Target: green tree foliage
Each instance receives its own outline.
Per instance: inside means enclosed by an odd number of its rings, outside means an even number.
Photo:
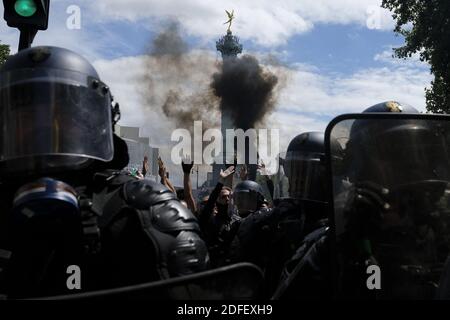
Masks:
[[[431,84],[431,88],[426,90],[427,110],[434,113],[450,113],[450,0],[383,0],[382,7],[389,9],[393,12],[393,17],[396,21],[395,32],[405,37],[405,46],[394,49],[394,55],[399,58],[407,58],[416,53],[420,53],[420,60],[428,62],[431,66],[431,71],[435,78]]]
[[[10,49],[9,45],[1,44],[0,42],[0,66],[5,62],[8,57],[10,53]]]

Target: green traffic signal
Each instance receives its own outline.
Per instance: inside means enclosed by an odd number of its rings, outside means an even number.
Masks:
[[[37,7],[34,1],[35,0],[17,0],[14,7],[17,14],[24,17],[29,17],[33,16],[36,12],[37,11]]]

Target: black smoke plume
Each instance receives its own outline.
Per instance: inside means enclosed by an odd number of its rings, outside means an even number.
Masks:
[[[245,130],[263,124],[267,117],[274,110],[278,93],[284,83],[287,68],[281,68],[271,59],[267,64],[275,67],[273,72],[262,66],[255,57],[248,55],[233,59],[226,59],[224,63],[218,58],[216,53],[203,50],[191,50],[183,37],[178,23],[171,23],[152,40],[148,48],[145,60],[145,74],[143,79],[142,94],[145,101],[145,111],[159,118],[164,117],[154,139],[168,141],[171,128],[164,123],[168,120],[175,128],[183,128],[192,131],[194,122],[201,120],[203,124],[203,130],[220,127],[220,112],[224,111],[231,115],[235,128],[241,128]],[[172,167],[173,172],[177,172],[178,168]]]
[[[219,126],[218,101],[209,86],[211,75],[216,66],[213,57],[200,51],[196,52],[190,51],[180,32],[179,23],[172,23],[155,37],[150,46],[146,61],[145,89],[144,94],[149,108],[157,108],[178,128],[193,129],[194,121],[203,120],[203,130]]]
[[[236,58],[229,58],[222,62],[214,61],[213,56],[201,51],[193,53],[182,37],[178,23],[172,23],[155,37],[150,45],[146,69],[146,89],[144,93],[148,104],[152,108],[156,107],[172,122],[179,128],[192,129],[194,121],[203,120],[204,130],[219,127],[220,115],[219,111],[230,114],[234,122],[235,128],[247,129],[263,124],[266,117],[274,111],[280,85],[279,76],[283,73],[277,69],[277,75],[263,67],[255,57],[248,55]],[[165,90],[158,90],[158,86],[164,85]]]
[[[228,112],[231,116],[234,122],[235,127],[246,130],[262,123],[267,115],[271,114],[275,107],[276,103],[276,88],[278,81],[278,77],[269,71],[263,69],[256,58],[250,55],[246,55],[239,58],[228,58],[224,60],[221,71],[213,75],[212,87],[216,96],[220,99],[220,108],[222,112]]]

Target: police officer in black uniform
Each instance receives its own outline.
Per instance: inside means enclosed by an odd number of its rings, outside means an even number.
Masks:
[[[254,218],[241,223],[238,235],[248,240],[244,242],[253,245],[247,247],[246,252],[253,253],[253,256],[257,257],[257,261],[252,261],[262,268],[265,272],[267,291],[270,295],[277,286],[284,264],[295,252],[306,234],[325,224],[327,212],[325,199],[326,191],[324,156],[324,134],[319,132],[308,132],[295,137],[289,145],[283,166],[289,182],[289,193],[286,197],[275,200],[275,208],[261,212],[253,214]]]
[[[352,125],[347,143],[343,169],[352,184],[345,197],[347,201],[342,208],[335,208],[335,255],[340,272],[336,280],[337,292],[340,296],[352,298],[400,299],[434,299],[443,265],[450,248],[448,223],[449,219],[447,193],[450,177],[449,163],[450,155],[448,151],[450,126],[447,118],[437,119],[419,115],[415,118],[381,119],[356,119]],[[384,105],[392,112],[408,112],[407,107],[396,102],[388,102]],[[368,269],[378,272],[378,280],[368,279]],[[372,107],[369,112],[378,108]]]
[[[287,212],[302,211],[302,218],[304,225],[302,229],[304,233],[308,233],[325,223],[327,206],[327,202],[326,195],[328,190],[326,181],[324,135],[322,132],[309,132],[298,135],[289,144],[283,166],[289,182],[289,194],[287,198],[280,199],[278,202],[278,207],[283,208]]]
[[[289,196],[277,200],[272,215],[275,219],[276,225],[274,240],[272,245],[270,278],[269,283],[270,293],[273,293],[279,281],[284,264],[294,253],[304,239],[306,235],[319,228],[323,228],[327,223],[328,206],[326,197],[328,190],[326,177],[324,137],[323,132],[307,132],[299,135],[290,142],[283,165],[289,184]]]
[[[94,67],[84,58],[69,50],[53,47],[35,47],[20,52],[9,58],[0,71],[0,131],[0,177],[1,181],[0,218],[0,245],[2,257],[0,292],[11,298],[35,297],[118,287],[198,272],[207,269],[208,254],[195,217],[177,200],[176,196],[163,186],[150,180],[140,180],[120,172],[129,163],[126,143],[113,133],[115,123],[120,116],[118,105],[113,105],[110,90],[100,79]],[[80,270],[81,286],[75,279],[68,279],[74,270]]]
[[[239,222],[235,240],[233,244],[234,248],[237,248],[238,256],[237,260],[254,263],[262,268],[265,264],[266,257],[265,253],[267,236],[263,227],[266,222],[268,210],[262,208],[264,201],[263,189],[258,183],[250,180],[244,180],[236,185],[233,191],[233,201],[236,207],[238,215],[242,218]]]
[[[339,298],[347,297],[358,298],[431,297],[432,287],[436,285],[435,267],[434,262],[445,259],[439,258],[438,246],[442,252],[448,252],[448,243],[444,235],[449,233],[442,230],[447,224],[445,219],[446,211],[440,211],[436,204],[443,195],[449,179],[448,164],[445,141],[448,137],[448,127],[443,123],[420,120],[404,120],[400,118],[383,121],[372,119],[357,119],[351,125],[343,158],[331,149],[332,173],[341,179],[334,185],[334,234],[327,228],[320,229],[307,236],[293,258],[286,264],[281,282],[273,298],[307,299],[330,298],[337,293]],[[393,101],[388,101],[369,108],[364,112],[387,113],[419,113],[415,108]],[[366,267],[381,266],[384,291],[370,290],[367,285]],[[349,123],[343,122],[342,127],[334,128],[332,134],[342,135]],[[336,236],[333,251],[331,245],[331,238]]]
[[[241,218],[245,218],[257,211],[263,206],[265,199],[263,193],[262,187],[256,182],[251,180],[244,180],[236,185],[233,191],[233,198],[238,214]]]

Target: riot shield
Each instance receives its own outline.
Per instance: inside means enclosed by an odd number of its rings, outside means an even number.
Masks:
[[[450,252],[450,116],[415,114],[367,114],[340,116],[332,121],[326,131],[327,155],[332,186],[332,211],[330,215],[332,240],[332,253],[336,268],[333,277],[336,298],[379,299],[432,299],[446,295],[444,285],[450,281],[446,278],[450,275],[445,263]],[[340,141],[343,150],[338,155],[330,146],[330,141]]]
[[[237,264],[190,275],[159,281],[120,288],[77,294],[60,296],[41,298],[38,300],[98,300],[110,299],[163,300],[249,300],[262,298],[263,294],[263,274],[261,270],[253,264],[246,263]]]

